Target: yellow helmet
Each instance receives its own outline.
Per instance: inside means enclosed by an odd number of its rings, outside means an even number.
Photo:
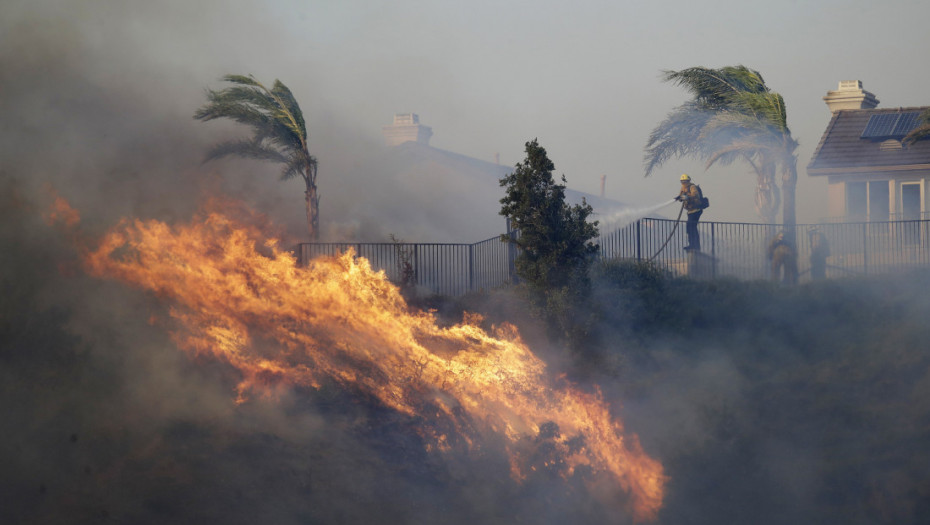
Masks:
[[[685,181],[690,181],[691,179],[691,177],[687,174],[682,174],[680,178],[680,181],[684,182]]]

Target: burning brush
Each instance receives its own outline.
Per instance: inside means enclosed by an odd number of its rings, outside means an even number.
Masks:
[[[96,277],[115,279],[152,292],[170,302],[176,343],[185,351],[231,364],[242,375],[237,394],[243,403],[252,395],[270,396],[287,387],[317,387],[330,380],[377,399],[383,405],[424,422],[419,432],[429,449],[442,452],[454,447],[475,448],[485,436],[503,438],[511,454],[511,472],[516,481],[526,476],[529,462],[521,453],[520,443],[535,435],[554,445],[558,464],[547,465],[566,478],[580,469],[611,481],[627,495],[635,521],[654,520],[662,503],[665,478],[661,465],[644,453],[635,435],[625,434],[622,422],[611,417],[608,405],[598,392],[588,393],[548,374],[544,363],[531,352],[512,325],[502,325],[489,334],[478,326],[476,317],[452,327],[440,327],[430,313],[412,311],[383,272],[374,272],[367,261],[351,253],[311,261],[307,267],[298,267],[293,256],[272,240],[266,240],[260,228],[249,226],[220,211],[205,211],[188,224],[172,226],[156,221],[124,220],[83,254],[85,270]]]

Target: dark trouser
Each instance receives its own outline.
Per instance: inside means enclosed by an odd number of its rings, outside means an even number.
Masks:
[[[699,251],[701,250],[699,233],[698,232],[698,223],[703,212],[703,210],[700,210],[688,213],[688,217],[686,225],[686,229],[688,238],[689,249]]]
[[[786,256],[784,257],[779,257],[773,262],[772,273],[772,280],[777,282],[779,279],[786,284],[797,284],[798,276],[797,262],[793,256]]]

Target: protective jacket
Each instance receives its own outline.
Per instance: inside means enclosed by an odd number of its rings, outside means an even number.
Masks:
[[[702,211],[705,207],[703,204],[703,195],[699,186],[690,182],[683,184],[678,197],[683,203],[685,210],[690,214]]]
[[[772,268],[772,279],[777,280],[781,277],[784,282],[791,284],[796,283],[798,277],[797,258],[793,245],[784,239],[784,234],[778,234],[769,245],[767,251],[767,257],[771,260]]]

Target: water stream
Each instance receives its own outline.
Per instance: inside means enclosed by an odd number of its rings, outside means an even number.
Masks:
[[[659,204],[646,207],[625,209],[611,214],[600,220],[600,227],[601,231],[613,231],[624,227],[665,207],[671,204],[676,203],[675,199],[670,199]]]

